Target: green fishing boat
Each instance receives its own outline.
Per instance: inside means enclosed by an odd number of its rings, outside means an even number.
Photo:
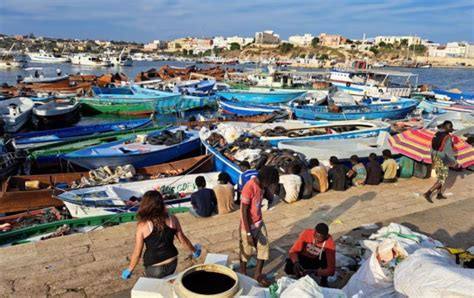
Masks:
[[[136,221],[137,217],[135,212],[129,212],[125,213],[74,219],[63,220],[42,224],[32,226],[1,233],[0,236],[0,246],[9,245],[15,245],[40,240],[42,237],[55,232],[62,227],[66,225],[71,229],[75,230],[87,228],[93,229],[94,227],[115,225],[123,223]],[[175,208],[169,208],[167,211],[173,214],[188,212],[190,208],[184,207],[177,207]]]
[[[124,99],[116,100],[112,99],[92,98],[80,98],[79,100],[81,104],[82,111],[86,113],[98,113],[113,114],[136,115],[144,115],[151,114],[155,112],[155,104],[154,100],[143,99],[132,99],[128,100]]]

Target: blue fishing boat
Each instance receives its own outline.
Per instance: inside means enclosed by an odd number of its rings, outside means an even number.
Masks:
[[[279,90],[275,91],[261,91],[241,90],[231,89],[228,91],[223,91],[215,93],[225,100],[236,100],[240,102],[259,104],[273,104],[284,103],[292,100],[306,93],[306,91],[283,91]]]
[[[472,92],[456,92],[440,89],[432,89],[433,93],[434,93],[436,98],[446,99],[455,100],[474,100],[474,93]]]
[[[220,108],[226,113],[240,115],[249,115],[270,114],[282,110],[278,107],[264,105],[247,103],[238,102],[234,101],[220,100],[218,103]]]
[[[14,139],[14,143],[17,148],[21,148],[32,147],[49,144],[75,139],[90,135],[95,135],[107,132],[124,132],[131,131],[135,129],[144,128],[152,125],[152,120],[147,118],[146,119],[142,119],[114,122],[101,124],[77,126],[66,128],[50,130],[21,133],[15,134]]]
[[[240,123],[235,122],[227,124],[248,134],[259,136],[259,140],[263,142],[268,142],[272,147],[277,147],[279,143],[283,141],[298,140],[304,141],[309,140],[333,140],[363,138],[376,137],[382,132],[390,132],[390,124],[379,121],[359,121],[340,121],[336,122],[326,121],[322,121],[316,122],[292,121],[264,124]],[[237,165],[222,154],[217,148],[213,148],[204,138],[204,133],[201,141],[208,154],[214,155],[214,163],[216,171],[225,171],[230,175],[233,183],[237,183],[241,171]]]
[[[334,121],[345,120],[355,120],[362,119],[366,120],[383,119],[400,119],[404,118],[415,109],[419,102],[411,99],[399,99],[398,102],[366,105],[358,105],[338,106],[336,111],[330,111],[328,106],[296,106],[292,107],[293,112],[297,118],[313,120],[314,119],[321,119]]]
[[[213,80],[191,80],[187,81],[180,82],[176,85],[175,90],[176,91],[185,94],[192,94],[196,92],[201,92],[208,93],[212,91],[217,81]]]
[[[137,141],[137,134],[127,139],[116,141],[87,148],[69,153],[62,156],[63,159],[78,165],[87,169],[95,169],[104,165],[115,166],[127,164],[132,164],[135,168],[140,168],[170,161],[176,159],[193,151],[199,149],[200,143],[197,131],[188,131],[184,132],[185,127],[177,127],[160,131],[146,135],[147,142]],[[167,135],[168,139],[161,139],[159,138]]]

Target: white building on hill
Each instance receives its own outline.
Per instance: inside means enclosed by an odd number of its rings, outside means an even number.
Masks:
[[[310,34],[305,34],[302,36],[297,35],[293,36],[290,36],[288,40],[289,43],[292,44],[296,46],[300,46],[305,47],[311,46],[312,41],[314,37]]]

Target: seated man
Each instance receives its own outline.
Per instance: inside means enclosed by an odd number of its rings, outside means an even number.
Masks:
[[[350,171],[349,170],[346,166],[340,163],[337,157],[333,156],[331,156],[329,161],[331,166],[331,168],[328,172],[328,180],[330,184],[331,189],[337,191],[345,191],[349,186],[349,180],[346,174]]]
[[[392,158],[391,151],[387,149],[382,151],[382,153],[384,161],[381,166],[384,174],[383,177],[383,182],[388,183],[393,183],[397,181],[397,173],[398,167],[396,161]]]
[[[321,277],[321,286],[327,287],[328,276],[334,275],[336,268],[336,247],[331,235],[329,233],[329,227],[324,223],[318,223],[314,229],[307,229],[302,232],[291,248],[289,254],[290,258],[286,260],[285,270],[286,274],[295,275],[301,277],[310,274]]]
[[[369,155],[369,161],[367,164],[367,175],[366,184],[369,185],[379,185],[382,180],[383,174],[382,168],[380,164],[377,160],[377,156],[374,152]]]
[[[197,217],[208,217],[212,215],[216,208],[217,204],[216,198],[213,190],[206,188],[206,182],[204,176],[199,176],[195,178],[195,183],[198,188],[198,190],[191,195],[191,203],[193,208],[190,209],[190,213]]]
[[[329,187],[327,170],[324,166],[320,164],[319,160],[315,158],[309,160],[309,165],[311,169],[311,173],[314,179],[314,183],[313,187],[316,192],[318,192],[323,193],[327,191]]]
[[[365,184],[367,176],[367,172],[365,167],[359,160],[357,155],[352,155],[350,158],[352,166],[348,173],[348,177],[352,177],[352,185],[355,186],[361,186]]]
[[[226,214],[232,212],[237,209],[234,203],[234,188],[230,181],[230,176],[226,172],[222,172],[218,175],[218,179],[219,185],[214,186],[213,190],[215,194],[217,202],[217,206],[218,214]]]
[[[300,198],[300,194],[302,185],[302,178],[298,175],[301,171],[301,165],[297,162],[292,162],[287,165],[287,169],[286,174],[280,176],[280,182],[283,186],[280,192],[280,197],[284,202],[289,203],[297,202]],[[283,191],[284,188],[284,193]]]
[[[297,277],[301,277],[310,274],[321,277],[321,286],[327,287],[327,277],[335,274],[335,244],[329,232],[328,226],[324,223],[318,223],[314,229],[305,229],[300,235],[289,251],[289,258],[287,261],[285,268],[285,272],[290,275],[296,275]]]

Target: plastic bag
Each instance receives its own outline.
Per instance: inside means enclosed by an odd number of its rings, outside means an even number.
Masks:
[[[349,297],[355,296],[358,297],[395,297],[395,291],[392,279],[386,276],[376,258],[376,254],[373,252],[369,259],[365,261],[362,265],[352,277],[347,284],[342,290]]]
[[[321,289],[314,279],[313,280],[310,276],[306,276],[296,281],[294,279],[293,281],[289,280],[285,281],[286,285],[286,289],[283,289],[279,297],[282,298],[292,298],[296,297],[301,298],[315,298],[319,297],[322,298],[324,297]]]
[[[398,293],[411,297],[449,297],[458,296],[472,297],[474,286],[474,270],[462,268],[461,266],[456,264],[454,260],[445,252],[438,249],[423,248],[418,250],[410,256],[395,269],[394,286]]]

